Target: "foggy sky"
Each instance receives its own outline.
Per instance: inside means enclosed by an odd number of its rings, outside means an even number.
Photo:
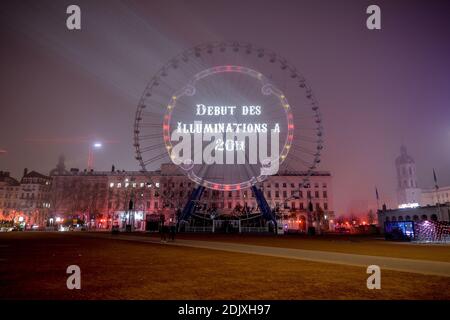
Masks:
[[[95,153],[95,169],[108,171],[113,163],[118,169],[137,170],[132,138],[134,114],[140,97],[152,75],[168,60],[185,49],[206,41],[219,40],[247,41],[271,49],[284,56],[305,76],[315,93],[324,119],[325,147],[319,170],[330,170],[334,178],[334,205],[338,213],[358,212],[375,206],[374,189],[377,185],[382,201],[394,205],[396,184],[394,161],[403,142],[416,162],[420,187],[432,187],[432,168],[436,169],[440,185],[450,185],[450,6],[444,1],[247,1],[230,0],[217,1],[3,1],[0,5],[0,170],[7,170],[20,179],[24,167],[46,173],[54,167],[60,154],[65,154],[67,167],[86,168],[89,144],[97,140],[106,142],[104,148]],[[65,25],[66,7],[70,4],[79,4],[82,12],[82,31],[68,31]],[[382,30],[370,31],[365,28],[366,9],[369,4],[378,4],[382,11]]]

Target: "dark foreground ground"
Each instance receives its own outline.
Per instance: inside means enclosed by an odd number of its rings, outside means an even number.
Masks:
[[[91,238],[89,234],[77,233],[52,233],[15,232],[0,234],[0,299],[434,299],[450,299],[450,278],[383,270],[381,280],[382,290],[368,290],[366,286],[367,275],[365,268],[217,251],[212,250],[105,239]],[[275,245],[289,246],[325,250],[363,250],[373,248],[374,254],[383,255],[383,249],[392,256],[401,248],[417,248],[417,259],[448,261],[449,247],[437,247],[394,245],[392,251],[383,243],[375,240],[354,242],[343,239],[304,239],[296,237],[288,239],[274,240]],[[66,268],[70,265],[77,265],[81,268],[82,290],[67,290],[66,285]],[[264,237],[240,236],[238,240],[263,245],[272,244],[270,238]],[[414,249],[406,249],[408,255],[414,258]],[[236,241],[236,236],[230,236],[227,241]],[[217,240],[224,241],[224,236],[217,236]]]
[[[201,240],[240,243],[266,246],[312,250],[327,251],[333,252],[401,258],[450,262],[450,245],[434,244],[418,244],[411,242],[404,242],[386,241],[381,235],[326,235],[313,237],[297,234],[277,236],[271,235],[249,234],[220,234],[198,233],[184,233],[176,236],[180,239]],[[135,233],[132,235],[140,235],[145,237],[158,238],[161,236],[157,233]]]

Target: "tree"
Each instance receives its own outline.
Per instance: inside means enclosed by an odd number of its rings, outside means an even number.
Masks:
[[[345,216],[341,215],[336,218],[336,222],[339,224],[342,224],[346,222],[344,221],[347,221]]]
[[[350,224],[355,225],[359,224],[360,220],[354,213],[351,213],[349,219],[350,219],[349,223],[350,221]]]

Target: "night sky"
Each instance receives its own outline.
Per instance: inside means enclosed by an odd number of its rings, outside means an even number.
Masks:
[[[108,171],[113,163],[118,169],[137,170],[132,138],[134,114],[140,97],[152,75],[169,59],[185,49],[206,41],[229,40],[247,41],[273,50],[286,57],[306,77],[318,100],[324,120],[325,148],[319,169],[331,171],[334,177],[334,202],[337,213],[359,212],[375,205],[375,184],[382,199],[394,205],[396,184],[394,161],[403,142],[416,161],[420,187],[431,187],[433,183],[432,168],[436,169],[440,185],[450,185],[450,6],[448,1],[266,1],[241,0],[206,1],[43,1],[2,1],[0,5],[0,170],[7,170],[19,178],[24,167],[46,173],[54,167],[60,154],[65,154],[67,167],[86,168],[89,144],[97,140],[105,142],[104,148],[95,153],[95,169]],[[82,12],[82,31],[69,31],[66,27],[66,6],[78,3]],[[382,30],[370,31],[366,28],[366,7],[371,4],[380,5],[382,12]]]

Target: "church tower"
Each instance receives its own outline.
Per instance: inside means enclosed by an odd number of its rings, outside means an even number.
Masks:
[[[401,152],[400,156],[396,158],[395,162],[397,171],[397,196],[398,204],[401,205],[415,203],[420,203],[421,197],[421,190],[417,184],[416,168],[415,163],[412,157],[408,155],[406,147],[402,145],[401,148]]]

